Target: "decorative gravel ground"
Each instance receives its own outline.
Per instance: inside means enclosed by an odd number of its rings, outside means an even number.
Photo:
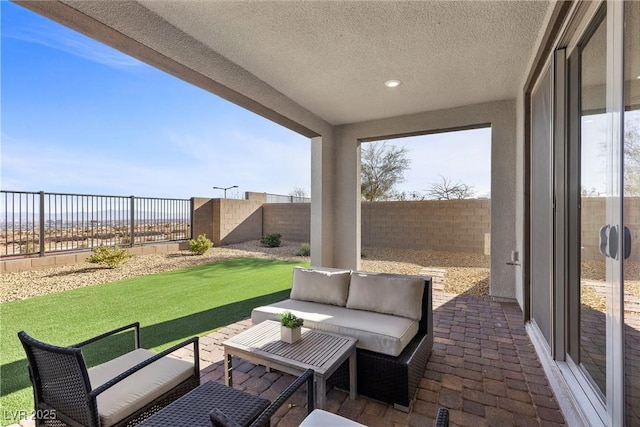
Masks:
[[[81,263],[70,266],[50,268],[18,273],[8,273],[0,275],[0,302],[13,301],[75,288],[111,282],[132,277],[199,265],[225,259],[241,257],[253,257],[298,260],[302,263],[310,261],[308,257],[298,257],[294,254],[300,249],[300,242],[282,241],[282,246],[277,248],[265,248],[257,240],[243,243],[212,248],[203,256],[192,255],[189,251],[180,251],[167,254],[145,255],[129,258],[125,264],[115,269],[107,269],[88,263]],[[481,254],[438,252],[403,249],[381,248],[363,248],[362,270],[368,271],[419,274],[424,267],[442,268],[446,270],[445,292],[461,294],[488,295],[489,269],[489,257]]]

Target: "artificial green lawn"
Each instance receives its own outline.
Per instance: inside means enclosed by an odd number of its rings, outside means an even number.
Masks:
[[[43,341],[62,346],[69,345],[138,320],[141,326],[141,346],[159,351],[192,336],[206,334],[213,330],[248,317],[252,308],[287,298],[290,288],[293,267],[300,263],[250,258],[239,258],[168,272],[140,277],[7,303],[0,304],[1,325],[0,336],[0,405],[3,413],[2,426],[14,422],[9,415],[19,410],[33,411],[32,391],[28,377],[26,355],[16,335],[21,329]],[[133,342],[132,333],[127,333],[116,337],[103,345],[92,345],[84,351],[87,362],[91,366],[130,350]]]

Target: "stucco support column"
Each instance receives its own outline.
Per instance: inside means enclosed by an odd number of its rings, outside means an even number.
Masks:
[[[310,234],[311,256],[311,265],[315,266],[334,267],[334,193],[335,183],[334,176],[335,164],[334,141],[332,136],[311,137],[311,197]]]
[[[361,263],[361,207],[360,202],[361,196],[360,179],[361,169],[360,146],[358,140],[351,136],[346,136],[338,131],[336,135],[335,154],[336,152],[335,189],[336,194],[335,201],[334,252],[334,267],[359,270]]]
[[[492,121],[491,190],[491,225],[490,296],[513,299],[518,295],[516,291],[516,270],[520,267],[509,264],[512,251],[518,249],[516,241],[516,211],[517,133],[517,122],[516,101],[510,100],[494,104],[499,107],[499,114],[495,114]]]

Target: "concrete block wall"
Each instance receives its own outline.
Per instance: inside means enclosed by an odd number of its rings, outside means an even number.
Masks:
[[[625,200],[624,207],[624,220],[626,225],[631,231],[631,239],[632,243],[631,248],[631,255],[628,260],[635,262],[640,262],[640,197],[630,197],[623,199]]]
[[[485,253],[487,235],[490,235],[490,200],[456,200],[452,201],[379,202],[363,202],[361,206],[362,212],[362,246],[390,247],[444,251]],[[263,234],[280,233],[284,239],[302,242],[310,242],[310,203],[296,203],[266,204],[265,193],[247,193],[247,200],[193,198],[193,235],[205,234],[217,245],[221,245],[259,239]],[[606,202],[604,198],[583,198],[582,203],[582,258],[586,260],[600,259],[598,236],[600,227],[606,223]],[[18,272],[73,264],[85,261],[91,251],[84,251],[41,257],[25,258],[0,261],[0,272]],[[640,262],[640,197],[625,198],[625,220],[632,233],[632,252],[630,261]],[[129,249],[133,255],[164,253],[188,248],[187,242],[138,246]]]
[[[219,199],[193,198],[193,234],[194,238],[204,233],[216,245],[222,245],[243,242],[249,240],[259,239],[262,235],[262,206],[266,201],[266,193],[253,193],[247,192],[244,199]]]
[[[361,237],[363,246],[393,247],[445,251],[471,252],[484,253],[490,238],[490,200],[455,200],[451,201],[381,202],[362,202],[362,224]],[[304,202],[297,204],[265,204],[263,210],[264,233],[282,233],[284,239],[305,242],[309,242],[310,206]],[[604,198],[584,198],[582,206],[582,257],[586,260],[602,259],[599,250],[598,236],[600,227],[606,223],[606,203]],[[632,253],[629,261],[640,262],[640,201],[640,197],[625,198],[625,222],[632,231]]]
[[[595,198],[582,198],[581,223],[581,256],[583,260],[600,260],[604,261],[604,256],[599,253],[599,230],[603,225],[607,224],[606,219],[606,202],[605,198]]]
[[[80,252],[68,253],[38,257],[14,259],[0,261],[0,273],[5,273],[29,271],[47,268],[67,266],[83,262],[93,253],[89,250],[85,250]],[[138,246],[131,248],[123,248],[128,250],[130,254],[134,255],[163,254],[188,249],[188,245],[185,241],[178,243],[162,243],[150,245]]]
[[[485,253],[486,236],[490,231],[490,200],[457,200],[451,201],[381,202],[362,202],[361,207],[362,228],[361,235],[363,246],[389,247]],[[305,242],[309,242],[310,206],[306,203],[294,204],[265,204],[263,208],[263,221],[264,233],[281,233],[284,239]]]
[[[214,242],[214,236],[220,234],[216,228],[219,221],[219,205],[215,204],[216,199],[194,197],[192,200],[192,234],[193,238],[197,238],[199,235],[204,234]]]
[[[262,211],[263,201],[257,200],[219,199],[219,233],[214,241],[214,245],[220,245],[244,242],[245,241],[259,239],[262,235]]]
[[[490,200],[456,200],[452,201],[379,202],[362,203],[362,246],[391,247],[440,251],[485,253],[485,234],[490,233]]]
[[[283,239],[301,242],[310,242],[310,203],[270,203],[263,206],[263,230],[264,234],[280,233]]]

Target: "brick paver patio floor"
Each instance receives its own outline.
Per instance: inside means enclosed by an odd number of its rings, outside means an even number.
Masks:
[[[408,414],[395,409],[391,406],[361,396],[351,401],[346,392],[335,389],[328,392],[327,410],[369,426],[431,426],[439,406],[450,408],[450,425],[469,426],[551,426],[564,425],[564,419],[522,322],[522,313],[517,304],[491,301],[490,299],[464,295],[460,296],[436,292],[433,300],[435,342],[424,376],[419,385],[416,401]],[[234,364],[234,387],[272,400],[294,380],[292,376],[273,371],[266,374],[265,368],[237,360]],[[223,381],[223,353],[220,343],[229,337],[251,326],[250,320],[245,320],[227,326],[200,339],[200,349],[202,381]],[[278,411],[272,421],[275,426],[297,426],[305,416],[306,393],[302,390]],[[186,352],[183,357],[194,357]]]

